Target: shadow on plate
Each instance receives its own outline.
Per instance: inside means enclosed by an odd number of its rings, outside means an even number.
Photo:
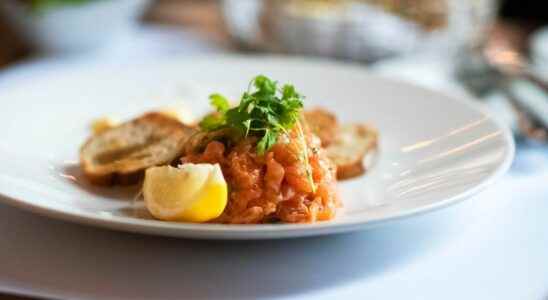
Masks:
[[[318,291],[350,283],[358,280],[363,281],[394,268],[401,267],[423,254],[451,239],[451,221],[446,213],[404,221],[380,228],[355,233],[321,237],[265,241],[248,241],[232,242],[188,240],[131,234],[104,230],[47,219],[1,205],[0,210],[0,225],[8,235],[3,237],[4,246],[0,250],[0,263],[4,271],[0,275],[11,279],[16,278],[27,285],[34,284],[34,288],[46,289],[54,294],[104,298],[159,299],[189,298],[194,299],[212,298],[219,299],[254,299],[272,296],[285,296]]]
[[[104,187],[93,185],[86,179],[79,165],[77,164],[66,164],[60,168],[62,173],[60,173],[66,180],[80,189],[90,194],[110,199],[126,201],[132,200],[139,193],[141,186],[140,184],[126,186]]]

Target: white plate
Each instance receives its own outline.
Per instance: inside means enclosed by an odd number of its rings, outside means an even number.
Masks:
[[[413,86],[372,76],[360,67],[329,62],[270,57],[249,58],[224,56],[179,59],[135,66],[92,68],[68,71],[0,91],[0,192],[2,201],[45,215],[75,222],[128,231],[171,236],[210,239],[261,239],[318,235],[361,229],[440,208],[470,197],[496,180],[508,169],[513,157],[514,145],[509,131],[486,114],[477,104],[465,99],[456,99]],[[136,192],[136,188],[101,189],[89,186],[82,179],[77,166],[78,148],[88,135],[90,121],[100,116],[111,115],[128,118],[149,109],[183,102],[197,114],[208,111],[207,94],[219,91],[235,98],[247,87],[250,78],[261,73],[283,82],[291,82],[307,97],[306,106],[322,105],[334,111],[343,122],[370,122],[379,128],[381,137],[379,161],[365,177],[339,183],[344,208],[335,220],[313,224],[237,225],[171,223],[136,217],[128,199]]]

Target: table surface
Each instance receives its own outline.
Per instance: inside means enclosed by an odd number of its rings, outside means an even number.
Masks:
[[[61,299],[249,299],[342,299],[359,297],[380,299],[548,299],[548,150],[540,145],[519,148],[516,159],[510,171],[501,181],[477,196],[450,208],[367,231],[323,237],[272,241],[232,242],[200,241],[156,237],[110,231],[53,220],[0,204],[0,233],[2,240],[0,251],[0,292]],[[60,66],[68,63],[38,62],[0,73],[0,87],[55,71],[52,65]],[[438,80],[442,89],[454,88],[452,84],[443,85],[440,76],[432,75],[433,82]],[[381,73],[387,75],[391,72],[382,68]],[[117,53],[125,53],[121,47]]]

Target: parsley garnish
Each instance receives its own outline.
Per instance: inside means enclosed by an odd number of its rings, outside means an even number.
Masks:
[[[259,138],[256,147],[257,153],[262,155],[276,143],[280,135],[286,134],[297,124],[298,139],[303,149],[299,158],[304,165],[307,178],[311,186],[312,191],[316,192],[316,187],[313,181],[311,167],[309,163],[308,148],[299,119],[301,110],[303,106],[303,98],[292,85],[286,84],[279,88],[276,82],[260,74],[252,80],[247,91],[243,93],[238,106],[230,108],[229,102],[224,96],[217,94],[210,95],[210,103],[218,112],[206,116],[199,124],[203,130],[210,131],[226,128],[236,129],[242,137],[255,136]]]
[[[237,130],[242,136],[246,137],[251,135],[259,138],[256,148],[258,153],[262,155],[276,143],[280,135],[289,132],[298,121],[300,113],[303,106],[303,98],[295,89],[292,85],[287,84],[279,88],[277,82],[270,79],[263,75],[259,75],[252,80],[248,89],[242,96],[238,106],[230,108],[228,100],[223,96],[219,94],[214,94],[210,96],[210,104],[216,108],[217,112],[206,117],[200,122],[200,126],[203,130],[210,131],[225,128],[232,128]]]

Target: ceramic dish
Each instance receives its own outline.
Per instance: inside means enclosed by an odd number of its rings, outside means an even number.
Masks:
[[[178,237],[210,239],[264,239],[320,235],[362,229],[441,208],[472,196],[491,184],[508,169],[514,155],[514,143],[508,130],[483,111],[480,105],[470,100],[454,98],[410,85],[377,77],[370,74],[362,67],[331,62],[306,60],[298,58],[212,56],[192,59],[176,59],[127,67],[80,68],[57,73],[55,77],[47,77],[23,84],[4,88],[0,93],[2,107],[0,114],[0,201],[44,215],[70,221],[120,230]],[[236,225],[175,223],[150,219],[139,206],[132,206],[131,201],[137,189],[131,187],[111,189],[92,187],[82,178],[78,165],[78,147],[88,134],[91,120],[103,116],[116,116],[124,119],[160,106],[185,105],[197,115],[209,111],[207,95],[214,90],[236,98],[255,74],[264,74],[296,85],[306,97],[306,106],[322,106],[334,111],[341,120],[373,123],[380,131],[380,154],[374,168],[365,175],[339,184],[340,194],[344,207],[333,221],[303,224]]]

